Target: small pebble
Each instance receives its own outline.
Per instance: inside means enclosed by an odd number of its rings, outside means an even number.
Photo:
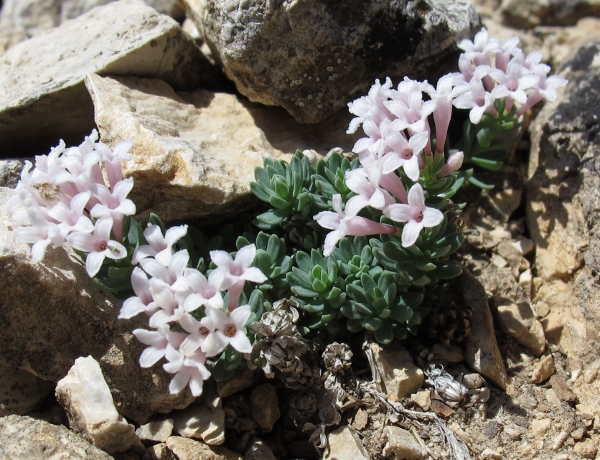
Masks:
[[[569,436],[569,433],[565,431],[562,431],[554,440],[552,447],[552,450],[556,451],[562,447]]]
[[[509,439],[515,441],[519,439],[523,434],[525,430],[517,426],[505,426],[503,430],[503,432],[506,436]]]
[[[491,449],[487,448],[481,452],[480,457],[483,460],[500,460],[503,458],[501,454]]]
[[[538,302],[537,303],[537,314],[538,318],[543,318],[547,316],[550,312],[550,308],[548,304],[544,302],[540,301]]]
[[[560,400],[568,402],[573,402],[577,401],[577,397],[574,392],[570,389],[565,380],[561,375],[555,374],[550,377],[550,383],[552,386],[552,388]]]
[[[558,397],[553,389],[547,389],[545,393],[545,397],[550,406],[557,407],[561,407],[561,401]]]
[[[575,444],[573,451],[576,454],[582,457],[582,458],[593,459],[595,458],[598,452],[598,446],[596,441],[592,439],[586,439],[585,441]]]
[[[535,365],[533,370],[531,379],[532,383],[538,384],[543,382],[549,378],[555,371],[554,363],[552,355],[549,355],[544,357]]]
[[[531,421],[531,432],[536,436],[542,436],[546,434],[550,429],[552,424],[552,420],[548,418],[544,418],[542,419],[535,419]]]
[[[480,388],[484,383],[484,379],[477,373],[470,373],[465,375],[464,374],[462,382],[467,388],[472,389]]]

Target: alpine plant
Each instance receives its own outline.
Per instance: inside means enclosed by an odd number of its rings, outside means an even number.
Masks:
[[[56,248],[66,243],[76,249],[87,272],[103,289],[124,299],[119,318],[147,315],[149,328],[132,332],[147,347],[138,360],[143,368],[161,363],[164,370],[173,375],[169,389],[176,394],[188,386],[195,397],[201,395],[205,379],[228,380],[242,362],[268,369],[282,367],[273,347],[285,343],[279,354],[304,344],[302,335],[325,332],[336,336],[368,330],[383,344],[412,335],[433,304],[444,301],[443,283],[461,273],[461,264],[450,257],[464,241],[456,220],[461,206],[450,200],[466,181],[483,188],[492,187],[473,176],[477,167],[497,171],[520,136],[524,113],[541,100],[556,101],[556,90],[568,83],[559,76],[548,76],[549,67],[541,62],[541,52],[522,53],[517,36],[502,43],[482,29],[473,40],[460,41],[459,72],[443,75],[435,85],[405,78],[395,88],[390,78],[375,81],[368,94],[348,104],[353,117],[347,133],[364,132],[349,155],[335,149],[314,164],[298,150],[289,163],[266,158],[263,167],[256,168],[251,190],[264,204],[236,241],[228,245],[220,231],[211,239],[187,224],[167,228],[157,215],[136,221],[136,206],[128,197],[135,180],[123,177],[122,163],[131,159],[132,141],[119,142],[113,149],[99,141],[96,130],[77,147],[67,148],[63,141],[47,155],[35,157],[35,165],[27,160],[14,196],[7,205],[16,241],[31,244],[32,260],[40,262],[49,247]],[[285,298],[295,306],[293,332],[267,342],[265,333]],[[453,116],[465,119],[460,134],[450,130]]]

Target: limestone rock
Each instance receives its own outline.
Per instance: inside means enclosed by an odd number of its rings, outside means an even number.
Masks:
[[[223,398],[227,397],[251,387],[254,383],[255,375],[256,375],[255,370],[251,369],[246,366],[239,366],[236,371],[233,377],[228,380],[217,382],[217,387],[218,395]]]
[[[256,387],[252,390],[250,401],[251,401],[252,417],[266,433],[272,430],[275,423],[281,415],[276,391],[274,386],[269,384],[264,384]]]
[[[507,333],[515,338],[521,344],[527,348],[538,357],[542,354],[545,348],[545,337],[543,327],[541,323],[535,319],[532,309],[528,303],[523,302],[518,304],[512,304],[505,306],[499,306],[497,310],[499,318]]]
[[[69,19],[75,18],[98,6],[108,3],[114,0],[4,0],[0,16],[0,53],[20,42],[59,25]],[[170,16],[179,21],[183,19],[185,15],[184,11],[175,0],[145,0],[147,4],[159,12]]]
[[[166,443],[160,443],[152,446],[147,449],[144,454],[143,460],[178,460],[177,458],[167,446]]]
[[[387,443],[384,448],[383,455],[386,457],[396,454],[396,458],[409,459],[421,459],[424,455],[423,449],[411,432],[396,426],[387,426],[384,430],[384,434],[387,439]]]
[[[81,434],[96,446],[109,453],[126,451],[138,439],[132,426],[117,412],[109,389],[105,381],[98,363],[92,356],[77,358],[67,376],[58,382],[56,389],[56,395],[57,399],[66,412],[69,420],[69,425],[72,430]]]
[[[0,418],[0,458],[15,460],[48,459],[101,460],[112,460],[111,456],[91,444],[65,427],[53,425],[46,422],[23,416],[13,415]]]
[[[53,383],[42,380],[30,373],[12,366],[7,366],[0,364],[0,417],[14,414],[19,415],[27,414],[36,409],[45,397],[52,391]]]
[[[219,446],[208,446],[207,444],[187,438],[172,436],[167,439],[167,447],[177,456],[178,460],[243,460],[243,458],[234,452]]]
[[[0,147],[4,150],[10,148],[13,156],[48,150],[62,137],[68,145],[78,144],[93,127],[93,105],[83,83],[84,76],[91,72],[120,75],[134,75],[161,78],[180,89],[195,87],[202,79],[210,65],[191,38],[183,33],[178,23],[137,0],[127,0],[114,2],[98,7],[79,17],[13,47],[0,57]]]
[[[363,446],[355,430],[349,426],[343,426],[333,431],[327,436],[328,444],[323,456],[323,460],[351,459],[356,460],[369,460],[370,456]]]
[[[533,369],[531,381],[532,383],[539,384],[545,381],[555,372],[554,361],[552,355],[548,355],[543,357],[539,362],[535,364]]]
[[[143,370],[137,362],[145,346],[129,332],[138,327],[146,327],[143,320],[116,320],[120,307],[115,299],[100,292],[72,251],[63,248],[49,249],[43,263],[31,263],[30,248],[27,244],[16,243],[10,230],[8,217],[0,211],[0,271],[4,274],[0,278],[0,290],[7,305],[12,307],[0,309],[0,324],[11,324],[0,335],[0,363],[21,368],[43,379],[56,382],[65,376],[77,357],[91,355],[99,362],[119,413],[144,424],[154,412],[168,412],[188,406],[194,399],[188,389],[177,395],[170,395],[168,388],[172,375],[164,372],[161,366]],[[0,188],[0,210],[14,193],[12,189]]]
[[[600,148],[600,126],[598,122],[600,101],[600,42],[593,42],[582,47],[560,72],[569,82],[557,104],[549,105],[542,109],[531,128],[532,150],[529,165],[527,195],[527,223],[536,246],[536,266],[538,274],[548,282],[558,283],[558,279],[565,283],[565,292],[572,289],[572,296],[565,295],[560,302],[554,301],[552,291],[548,288],[541,299],[552,308],[543,325],[553,323],[555,317],[564,317],[563,324],[555,324],[571,334],[573,357],[596,356],[600,348],[598,339],[600,326],[600,290],[597,285],[600,266],[600,245],[597,240],[600,233]],[[580,322],[578,327],[570,326],[574,321]],[[556,337],[563,347],[563,337]]]
[[[500,9],[502,20],[508,26],[521,29],[528,29],[536,26],[543,25],[566,26],[573,25],[581,18],[588,16],[598,16],[600,13],[600,2],[597,0],[534,0],[525,2],[517,0],[503,0]]]
[[[280,109],[266,107],[242,101],[233,95],[202,90],[176,93],[164,82],[150,79],[101,77],[89,74],[86,83],[94,101],[96,122],[101,133],[102,141],[110,145],[125,139],[133,139],[133,160],[124,166],[125,174],[135,178],[135,186],[130,197],[136,204],[138,213],[156,212],[164,221],[196,219],[209,213],[216,214],[222,217],[238,215],[248,208],[249,182],[254,180],[254,167],[263,165],[264,157],[286,159],[297,150],[314,149],[323,154],[337,146],[350,150],[355,138],[344,133],[350,118],[347,113],[337,119],[315,126],[302,126]]]
[[[152,422],[140,426],[136,431],[136,435],[142,440],[146,440],[162,442],[166,442],[167,438],[171,436],[173,429],[174,423],[173,419],[166,419]]]
[[[213,445],[219,445],[224,443],[225,439],[225,414],[223,409],[216,407],[210,408],[203,404],[199,403],[190,406],[184,410],[173,414],[175,431],[184,437],[191,438],[201,438],[206,444]]]
[[[447,57],[456,66],[454,53],[457,40],[473,34],[481,26],[476,10],[468,1],[456,0],[409,2],[374,2],[359,0],[345,3],[342,9],[337,3],[314,0],[298,2],[240,2],[236,0],[185,0],[188,11],[230,79],[234,81],[239,91],[251,100],[265,104],[282,106],[300,122],[315,123],[330,115],[353,99],[366,93],[376,78],[391,77],[396,84],[406,75],[417,78],[441,72]]]
[[[387,346],[382,347],[374,343],[371,345],[376,365],[382,378],[382,382],[385,387],[384,392],[388,395],[392,395],[398,398],[406,397],[421,388],[424,382],[424,375],[422,370],[413,363],[412,359],[407,350],[393,342]]]
[[[495,336],[492,317],[489,309],[484,288],[471,274],[465,271],[458,279],[461,286],[465,304],[472,308],[473,314],[471,319],[472,331],[465,339],[465,360],[470,368],[489,379],[500,388],[505,389],[508,382],[508,376],[497,343]]]

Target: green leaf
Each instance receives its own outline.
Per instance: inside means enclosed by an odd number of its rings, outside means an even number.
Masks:
[[[394,305],[390,307],[391,313],[389,317],[401,323],[405,323],[413,314],[413,310],[407,306],[403,305]]]
[[[382,344],[389,344],[394,338],[394,333],[390,322],[383,322],[380,327],[375,330],[374,336],[377,341]]]
[[[489,160],[479,157],[473,157],[472,159],[471,157],[471,162],[477,165],[485,168],[489,170],[495,171],[499,170],[503,166],[503,162],[501,161],[497,161]]]
[[[382,326],[383,322],[381,319],[372,317],[368,317],[370,318],[365,318],[362,322],[363,327],[369,331],[374,332],[372,331],[376,331]]]
[[[432,271],[431,274],[441,279],[450,279],[456,277],[462,273],[462,269],[461,265],[456,262],[452,261],[448,261],[446,262],[438,263],[436,270]]]
[[[318,292],[315,291],[310,289],[295,285],[292,285],[290,288],[293,293],[299,296],[312,298],[318,296]]]

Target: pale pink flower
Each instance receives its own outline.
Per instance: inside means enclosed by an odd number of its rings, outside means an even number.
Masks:
[[[186,334],[171,331],[169,325],[164,324],[158,327],[157,331],[150,331],[142,329],[136,329],[132,331],[138,340],[149,347],[143,351],[139,359],[140,366],[145,369],[152,366],[165,356],[168,344],[176,348],[186,339]]]
[[[49,245],[55,248],[61,246],[64,240],[59,226],[54,223],[47,221],[36,206],[28,206],[26,210],[29,220],[32,226],[24,227],[19,227],[14,230],[14,237],[16,241],[34,245],[31,247],[32,261],[36,263],[41,261],[45,257],[45,253]]]
[[[207,338],[209,335],[213,334],[213,330],[206,327],[206,325],[200,321],[196,320],[192,315],[185,313],[187,314],[182,315],[179,321],[180,326],[189,333],[178,349],[185,354],[190,354],[197,350]],[[211,356],[209,353],[207,356]]]
[[[251,314],[251,307],[248,305],[243,305],[232,310],[228,315],[221,310],[208,307],[205,310],[206,317],[200,322],[213,332],[209,334],[203,339],[201,347],[203,351],[209,356],[214,356],[224,350],[227,345],[231,345],[235,350],[241,353],[250,353],[253,348],[245,332],[244,328],[247,321]]]
[[[329,256],[333,251],[339,240],[348,235],[362,236],[385,233],[389,234],[397,232],[395,227],[379,223],[357,215],[360,210],[361,202],[349,200],[346,206],[346,211],[342,210],[342,199],[340,194],[337,194],[332,197],[332,207],[335,212],[329,211],[323,211],[312,217],[322,227],[333,231],[328,233],[325,239],[323,256]]]
[[[166,263],[162,263],[155,259],[151,258],[147,258],[140,260],[140,264],[146,273],[166,283],[167,285],[172,286],[182,275],[189,261],[189,251],[185,250],[180,250],[173,254]]]
[[[244,287],[246,281],[257,283],[262,283],[268,279],[258,268],[251,266],[256,254],[256,246],[252,244],[239,249],[235,256],[235,261],[226,251],[211,251],[210,254],[211,259],[218,268],[216,269],[223,278],[221,290],[228,290],[229,296],[229,310],[233,310],[237,304]]]
[[[461,109],[471,109],[469,114],[470,120],[473,124],[479,124],[484,113],[489,113],[493,115],[498,115],[493,103],[497,98],[506,96],[506,92],[503,94],[498,94],[495,87],[491,92],[486,91],[482,79],[485,76],[489,76],[489,68],[485,68],[480,65],[476,70],[469,84],[469,91],[462,94],[456,97],[453,102],[454,106]]]
[[[100,184],[94,184],[92,188],[93,193],[99,201],[91,210],[91,216],[96,218],[108,215],[111,216],[114,222],[114,231],[115,237],[118,241],[122,241],[122,226],[124,216],[134,215],[136,211],[136,206],[131,200],[126,198],[134,186],[133,178],[128,178],[119,182],[114,186],[112,191],[105,186]]]
[[[367,206],[380,210],[395,202],[392,196],[385,190],[378,186],[379,180],[381,179],[382,173],[379,159],[369,163],[366,168],[360,168],[349,171],[347,171],[345,176],[346,182],[346,186],[357,195],[350,199],[360,203],[355,205],[356,212]],[[367,177],[370,171],[372,177]]]
[[[148,244],[139,246],[135,251],[132,258],[132,264],[137,264],[139,261],[148,257],[153,257],[161,263],[167,264],[174,252],[173,246],[176,242],[187,234],[187,225],[176,226],[169,228],[163,236],[160,226],[149,223],[143,234]]]
[[[394,122],[392,122],[386,132],[386,138],[390,151],[383,155],[382,160],[384,173],[387,174],[401,167],[409,178],[413,181],[417,181],[419,177],[420,173],[419,155],[425,148],[429,142],[429,133],[425,131],[414,134],[407,140],[401,131],[394,129]]]
[[[350,113],[358,116],[351,121],[347,133],[349,134],[355,133],[360,125],[368,121],[372,122],[377,127],[385,118],[392,118],[390,113],[386,108],[384,103],[390,96],[392,91],[391,89],[392,83],[388,76],[382,86],[377,78],[375,83],[370,89],[368,95],[360,98],[352,102],[348,103]]]
[[[104,162],[108,180],[111,188],[115,186],[118,182],[122,180],[122,162],[132,159],[132,155],[129,151],[134,143],[130,140],[118,142],[112,150],[105,144],[100,142],[95,145],[96,150],[101,153],[103,162]]]
[[[192,395],[196,397],[201,396],[203,389],[203,381],[208,379],[211,375],[205,366],[206,354],[199,349],[189,354],[184,353],[178,350],[169,344],[166,351],[165,356],[169,362],[163,365],[164,371],[175,374],[174,378],[170,382],[169,389],[171,394],[178,394],[189,384]]]
[[[426,206],[424,192],[421,185],[417,183],[411,187],[408,193],[408,204],[393,204],[384,210],[384,214],[394,221],[397,222],[405,223],[402,233],[402,246],[407,247],[412,246],[416,241],[422,229],[426,227],[433,227],[440,224],[443,220],[443,214],[440,210]]]
[[[178,281],[182,280],[185,284],[180,283],[173,286],[173,290],[191,290],[186,297],[183,304],[186,312],[191,312],[202,306],[210,307],[219,309],[223,308],[223,297],[221,293],[221,287],[223,283],[225,272],[216,270],[212,271],[207,278],[198,270],[191,268],[186,268],[183,275]]]
[[[448,158],[446,164],[442,168],[440,172],[437,176],[438,179],[440,179],[447,176],[453,172],[461,168],[464,160],[464,154],[462,151],[458,151],[451,154]]]
[[[500,44],[499,40],[493,37],[490,37],[486,28],[482,28],[475,36],[473,41],[466,39],[461,40],[458,44],[458,47],[464,51],[467,58],[474,61],[476,65],[491,65],[491,57],[495,56],[500,50]]]
[[[88,253],[86,260],[86,271],[90,277],[94,277],[100,269],[103,262],[106,257],[116,260],[126,257],[127,251],[121,243],[110,239],[110,232],[113,226],[113,220],[109,214],[96,221],[93,234],[77,232],[71,234],[67,237],[67,241],[75,248]]]
[[[150,284],[149,288],[155,303],[158,308],[152,315],[149,320],[149,326],[155,328],[162,324],[179,321],[181,317],[185,312],[181,306],[178,299],[168,284],[161,280],[153,277],[149,282]]]
[[[72,198],[69,207],[60,202],[47,211],[47,215],[57,221],[64,239],[70,232],[92,233],[94,229],[94,225],[89,218],[84,213],[85,208],[91,196],[91,192],[87,191],[78,194]]]
[[[146,312],[148,314],[153,314],[159,308],[154,301],[154,299],[150,290],[150,282],[145,272],[138,267],[135,267],[131,276],[131,283],[136,296],[126,299],[123,304],[118,319],[128,319],[133,317],[142,312]]]

